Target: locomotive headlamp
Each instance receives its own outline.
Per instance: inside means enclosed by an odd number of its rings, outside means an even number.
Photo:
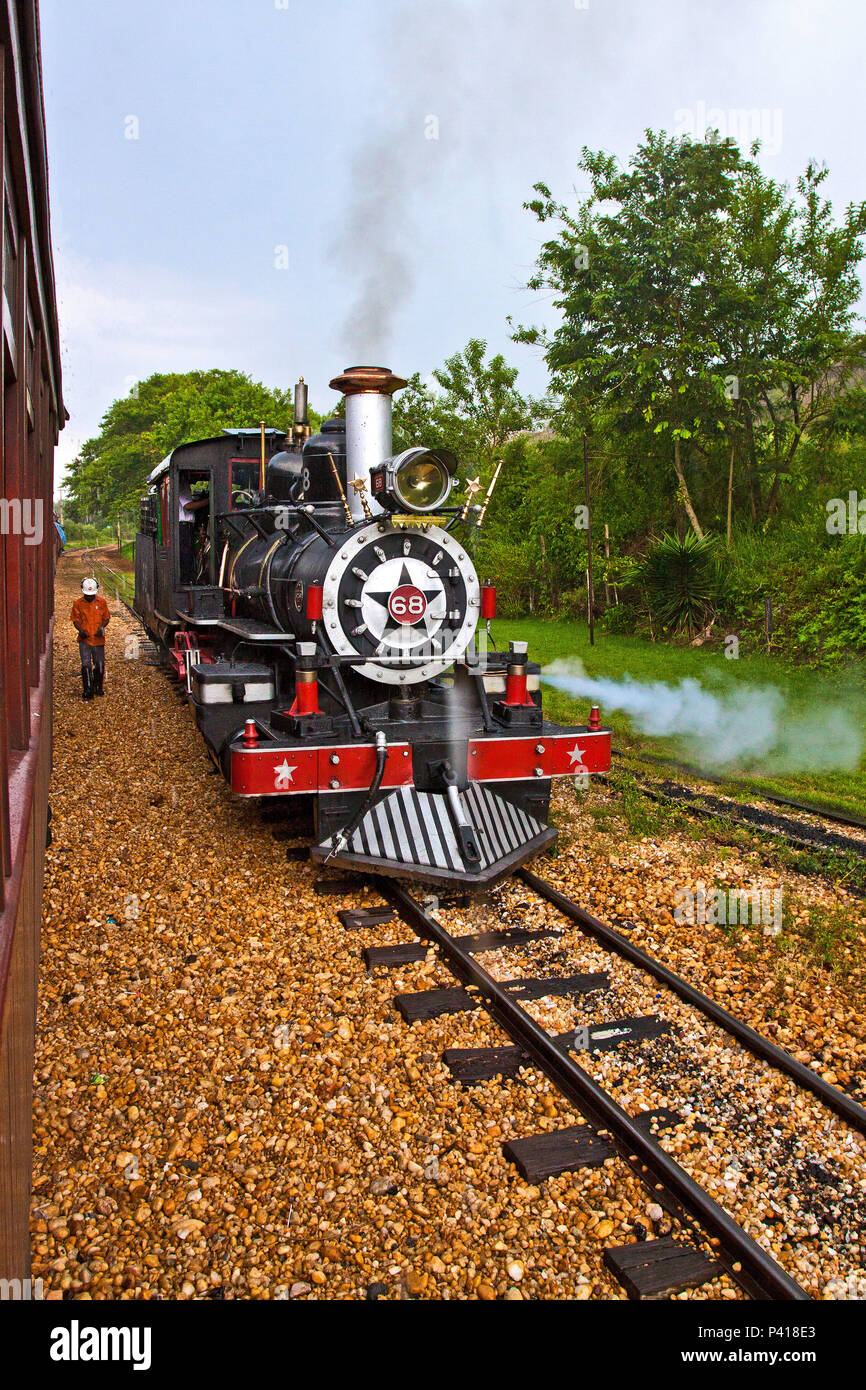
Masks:
[[[403,452],[371,471],[372,491],[377,501],[390,510],[403,510],[414,513],[423,513],[433,511],[445,502],[452,488],[457,465],[456,456],[448,450],[442,449],[431,450],[418,445]]]
[[[443,503],[451,487],[451,476],[441,460],[431,453],[422,453],[403,462],[396,470],[394,476],[395,489],[403,505],[411,510],[420,511],[432,510]]]

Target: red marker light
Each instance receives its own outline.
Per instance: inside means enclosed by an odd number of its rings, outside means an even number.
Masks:
[[[481,619],[488,621],[494,618],[496,614],[496,586],[484,583],[481,587]]]
[[[306,604],[306,616],[308,620],[313,621],[321,620],[323,615],[323,586],[311,585],[307,587]]]

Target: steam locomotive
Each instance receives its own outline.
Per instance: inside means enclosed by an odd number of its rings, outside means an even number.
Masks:
[[[517,867],[556,837],[547,820],[552,777],[607,771],[611,739],[594,708],[586,726],[562,728],[543,719],[538,665],[528,659],[527,642],[512,641],[507,652],[490,649],[490,619],[495,615],[495,587],[480,583],[469,551],[491,498],[476,502],[477,480],[470,482],[463,506],[449,505],[458,463],[450,452],[419,445],[392,455],[392,396],[407,383],[382,366],[348,367],[329,384],[345,397],[345,416],[329,419],[311,436],[304,379],[295,388],[294,422],[288,431],[228,427],[220,436],[176,448],[149,476],[136,543],[135,610],[150,634],[166,649],[185,688],[210,756],[239,797],[286,799],[313,840],[312,857],[321,861],[461,888],[487,886]]]

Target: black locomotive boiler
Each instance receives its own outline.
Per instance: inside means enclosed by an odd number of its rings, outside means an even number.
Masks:
[[[322,861],[451,885],[488,885],[522,863],[556,836],[547,822],[552,777],[607,771],[611,739],[594,709],[586,726],[563,728],[543,717],[538,666],[528,660],[527,643],[513,640],[507,652],[491,650],[478,624],[494,615],[495,588],[480,583],[466,543],[487,509],[468,498],[461,508],[449,504],[457,464],[451,453],[419,446],[392,455],[391,396],[406,384],[384,367],[349,367],[329,384],[345,396],[345,418],[330,419],[310,438],[304,382],[296,387],[294,423],[289,431],[227,427],[219,437],[180,446],[150,474],[136,546],[135,609],[150,633],[170,650],[211,756],[237,796],[290,798],[314,841],[312,855]]]

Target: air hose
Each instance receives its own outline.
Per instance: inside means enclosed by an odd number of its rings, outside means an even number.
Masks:
[[[332,857],[344,849],[370,808],[381,786],[388,757],[387,740],[384,731],[376,732],[376,765],[371,783],[364,801],[342,830],[333,838],[332,847],[324,862],[327,864]]]

